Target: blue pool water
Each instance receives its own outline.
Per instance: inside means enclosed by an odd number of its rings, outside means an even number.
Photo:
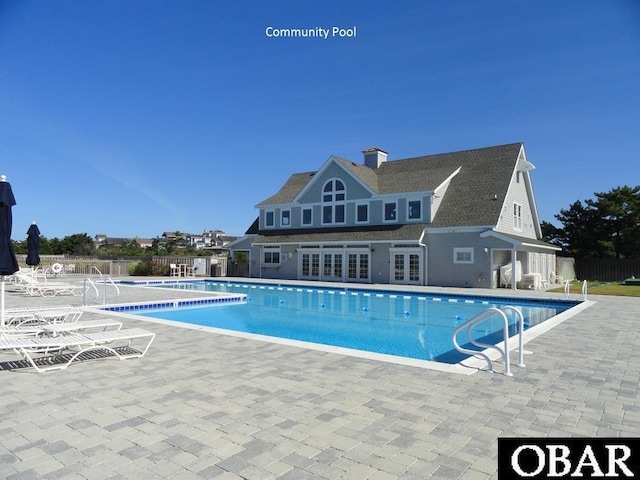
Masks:
[[[526,326],[534,326],[574,306],[579,302],[544,300],[523,300],[494,297],[477,297],[457,295],[442,297],[426,294],[365,290],[350,290],[326,288],[201,281],[161,285],[160,287],[193,291],[212,291],[247,294],[247,302],[242,304],[184,308],[147,309],[135,313],[144,316],[257,334],[438,362],[456,363],[467,357],[454,349],[451,338],[453,328],[489,307],[509,305],[517,306],[523,314]],[[497,319],[482,324],[471,332],[475,339],[495,344],[502,340],[501,322]],[[460,332],[459,342],[466,345],[465,333]],[[516,333],[516,321],[512,318],[511,335]]]

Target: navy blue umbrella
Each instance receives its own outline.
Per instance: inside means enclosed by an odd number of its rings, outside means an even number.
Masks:
[[[26,259],[26,264],[31,266],[35,266],[39,265],[40,261],[39,251],[40,243],[40,232],[38,227],[34,221],[30,226],[27,232],[27,241],[28,251]]]
[[[13,248],[11,240],[12,220],[12,208],[16,203],[12,191],[11,186],[6,180],[6,176],[2,175],[0,178],[0,272],[1,280],[0,303],[0,325],[4,326],[4,322],[5,310],[4,306],[5,280],[5,275],[11,275],[19,270],[18,263]]]

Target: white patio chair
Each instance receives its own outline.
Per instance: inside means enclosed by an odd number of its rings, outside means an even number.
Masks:
[[[558,284],[562,284],[564,281],[562,276],[555,274],[555,272],[551,272],[550,274],[549,283],[553,285]]]

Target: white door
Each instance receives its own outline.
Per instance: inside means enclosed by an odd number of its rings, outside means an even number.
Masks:
[[[329,281],[343,281],[343,260],[344,256],[342,252],[338,253],[334,252],[325,253],[321,256],[323,257],[322,270],[322,280]]]
[[[422,284],[423,260],[422,252],[416,251],[410,251],[392,250],[390,254],[391,255],[390,264],[391,268],[390,277],[391,283],[402,284]]]
[[[346,280],[352,282],[368,282],[369,280],[370,263],[369,252],[349,252],[347,255],[347,273]]]
[[[320,252],[305,252],[300,255],[300,267],[299,265],[300,278],[303,279],[319,280],[320,276]]]

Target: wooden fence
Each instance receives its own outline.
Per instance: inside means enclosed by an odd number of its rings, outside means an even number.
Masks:
[[[89,257],[73,257],[61,255],[42,255],[39,269],[46,272],[50,276],[87,276],[91,277],[104,275],[114,277],[120,277],[129,275],[130,268],[139,261],[152,259],[155,263],[169,267],[170,264],[186,264],[192,267],[196,276],[226,276],[228,258],[224,256],[198,257],[181,257],[177,256],[167,257],[150,257],[106,260]],[[31,268],[26,265],[26,255],[16,255],[19,265],[24,268]],[[54,264],[60,264],[60,270],[54,274],[52,268]]]
[[[640,278],[640,259],[590,259],[586,260],[575,260],[574,266],[577,280],[593,280],[604,281],[621,281],[631,277]]]

